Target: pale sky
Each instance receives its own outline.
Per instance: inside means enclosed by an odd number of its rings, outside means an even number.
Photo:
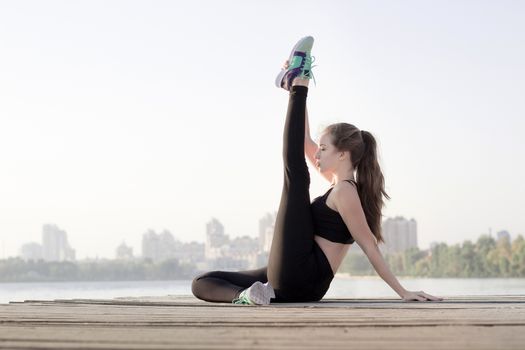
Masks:
[[[17,255],[22,243],[41,240],[42,224],[53,223],[65,230],[78,257],[113,257],[116,246],[125,240],[139,256],[142,235],[147,229],[170,230],[180,241],[205,241],[205,223],[216,216],[230,236],[257,235],[259,217],[278,208],[282,183],[282,132],[287,104],[287,92],[273,86],[274,79],[295,41],[306,35],[314,36],[315,75],[318,86],[311,85],[308,100],[312,136],[317,137],[321,127],[342,120],[375,134],[388,193],[392,198],[383,210],[385,218],[400,215],[417,220],[419,247],[425,249],[434,241],[452,244],[506,228],[513,238],[525,232],[523,209],[525,98],[525,2],[510,1],[89,1],[0,1],[0,258]],[[329,184],[311,167],[311,199],[327,191]]]

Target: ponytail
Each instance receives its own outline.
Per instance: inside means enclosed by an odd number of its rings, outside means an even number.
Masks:
[[[357,177],[358,191],[362,206],[369,226],[376,238],[378,243],[384,241],[381,228],[381,213],[384,202],[382,196],[390,199],[384,188],[385,184],[384,178],[377,157],[377,144],[375,139],[372,134],[367,131],[361,130],[360,134],[362,138],[364,147],[362,155],[356,164],[357,170]]]

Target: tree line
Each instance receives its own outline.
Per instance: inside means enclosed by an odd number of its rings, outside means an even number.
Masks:
[[[496,240],[488,235],[481,235],[475,243],[467,240],[462,243],[449,246],[444,243],[435,244],[430,250],[409,249],[402,253],[386,254],[385,258],[394,275],[421,277],[525,277],[525,239],[520,235],[511,242],[506,236]],[[178,259],[170,259],[156,263],[149,259],[80,261],[74,262],[67,261],[57,262],[25,260],[18,258],[0,259],[0,282],[24,282],[37,281],[41,282],[64,281],[104,281],[193,279],[198,271],[194,264],[180,263]],[[365,254],[348,253],[338,272],[346,272],[352,275],[377,275]]]
[[[420,250],[416,248],[411,248],[402,253],[392,254],[385,254],[385,259],[388,263],[391,270],[395,275],[422,277],[459,277],[463,278],[476,277],[480,278],[487,277],[525,277],[525,239],[519,234],[511,243],[507,236],[496,240],[491,235],[481,235],[475,243],[467,239],[463,243],[449,246],[444,243],[438,243],[428,250]],[[341,267],[341,272],[346,272],[352,275],[377,275],[367,258],[364,254],[348,254]]]
[[[67,281],[113,281],[190,279],[194,277],[195,266],[191,264],[182,264],[176,259],[165,260],[155,264],[151,259],[123,260],[81,261],[76,262],[66,261],[59,262],[55,261],[32,260],[26,261],[20,258],[10,258],[0,261],[0,282],[44,282]]]

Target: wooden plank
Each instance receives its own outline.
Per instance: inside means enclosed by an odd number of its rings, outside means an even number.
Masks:
[[[492,349],[523,349],[525,342],[525,296],[457,296],[441,302],[409,303],[394,299],[330,299],[315,303],[287,304],[273,304],[261,307],[203,302],[192,297],[172,297],[121,298],[109,300],[79,299],[75,300],[33,301],[0,305],[0,348],[21,349],[29,348],[46,349],[70,348],[75,349],[159,349],[175,348],[196,349],[317,349],[321,348],[404,349]]]
[[[166,349],[170,348],[201,349],[345,349],[353,348],[366,349],[497,349],[523,349],[525,327],[508,326],[504,327],[479,327],[457,326],[405,328],[392,328],[364,327],[360,328],[336,327],[331,328],[321,327],[276,328],[268,329],[264,327],[225,329],[219,326],[214,328],[188,327],[160,327],[134,328],[120,327],[116,328],[85,326],[78,326],[65,328],[47,326],[32,328],[9,326],[0,331],[0,347],[15,349],[25,348],[56,349],[60,348],[87,349]]]

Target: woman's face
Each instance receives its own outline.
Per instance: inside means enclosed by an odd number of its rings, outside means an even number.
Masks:
[[[319,146],[317,151],[315,155],[316,163],[317,167],[321,173],[330,172],[335,172],[336,169],[339,163],[339,157],[341,152],[336,149],[332,142],[331,136],[327,133],[323,133],[319,140]]]

